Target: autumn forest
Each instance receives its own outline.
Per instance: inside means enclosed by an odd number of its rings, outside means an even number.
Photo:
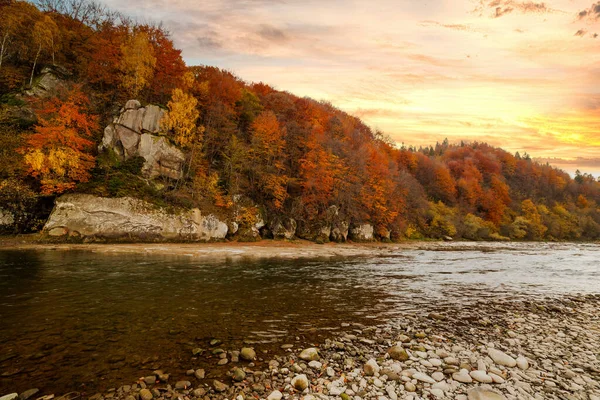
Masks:
[[[160,25],[137,22],[88,0],[40,0],[34,4],[24,1],[5,0],[0,3],[0,207],[15,215],[15,223],[7,233],[39,231],[57,196],[74,191],[108,197],[135,197],[166,207],[183,208],[200,207],[221,215],[230,215],[235,207],[237,222],[242,226],[253,224],[259,214],[267,220],[284,215],[298,222],[297,237],[327,242],[317,234],[319,225],[331,218],[332,208],[351,224],[369,223],[378,240],[461,238],[471,240],[596,240],[600,238],[600,183],[591,175],[578,172],[574,178],[559,169],[533,161],[528,153],[514,154],[481,142],[449,143],[440,131],[440,141],[428,147],[405,147],[392,142],[387,136],[328,103],[296,96],[263,83],[250,83],[217,66],[187,66],[167,31]],[[169,111],[161,123],[162,135],[186,154],[181,177],[148,179],[140,175],[142,160],[133,158],[123,161],[108,151],[98,151],[104,129],[131,98]],[[51,71],[60,80],[52,94],[38,95],[35,88],[42,71]]]

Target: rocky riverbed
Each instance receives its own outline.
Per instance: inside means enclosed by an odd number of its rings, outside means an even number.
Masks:
[[[470,400],[499,399],[600,399],[600,295],[585,295],[532,301],[486,300],[433,312],[425,310],[408,313],[376,326],[369,326],[353,323],[343,324],[343,332],[320,343],[292,343],[282,345],[277,355],[267,354],[260,348],[229,349],[217,339],[211,343],[215,369],[196,369],[192,357],[187,371],[160,371],[160,360],[156,360],[157,370],[140,372],[140,380],[128,382],[102,393],[70,393],[61,396],[41,393],[34,389],[18,394],[8,394],[0,400],[60,399],[73,400],[77,398],[139,400],[166,399],[190,400],[229,399],[241,400],[250,398],[274,400],[289,399],[326,400],[466,399]]]

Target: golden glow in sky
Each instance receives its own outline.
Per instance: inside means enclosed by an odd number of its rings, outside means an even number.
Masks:
[[[514,151],[527,152],[536,157],[587,158],[585,170],[600,168],[600,2],[589,0],[551,0],[547,1],[479,0],[450,1],[434,0],[337,1],[317,0],[151,0],[122,2],[107,0],[109,7],[146,20],[161,20],[171,32],[188,65],[207,64],[231,70],[243,79],[268,83],[278,89],[331,102],[336,106],[363,119],[373,127],[382,130],[398,143],[429,145],[447,138],[452,142],[463,140],[482,141]]]

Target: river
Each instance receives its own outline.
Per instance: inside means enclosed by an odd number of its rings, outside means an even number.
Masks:
[[[231,366],[216,367],[212,349],[239,350],[244,344],[254,346],[260,355],[279,351],[282,344],[291,343],[300,346],[318,343],[351,324],[375,325],[406,312],[426,312],[493,297],[507,299],[545,298],[577,293],[600,293],[600,246],[593,244],[474,244],[457,243],[403,249],[384,256],[295,260],[213,261],[199,260],[192,257],[136,254],[102,254],[83,251],[0,251],[0,394],[37,387],[44,393],[84,392],[90,394],[133,381],[159,367],[177,377],[183,377],[187,369],[207,366],[215,374],[227,371]],[[194,349],[205,350],[199,355],[193,356]],[[211,347],[213,338],[222,342]]]

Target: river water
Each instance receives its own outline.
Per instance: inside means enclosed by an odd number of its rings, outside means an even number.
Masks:
[[[488,298],[511,300],[545,298],[577,293],[600,293],[600,244],[473,244],[455,243],[403,249],[383,257],[362,257],[330,259],[208,262],[181,256],[102,254],[80,251],[0,251],[0,395],[37,387],[44,393],[84,392],[89,394],[130,383],[158,368],[170,373],[175,379],[184,377],[186,369],[205,367],[213,374],[224,373],[230,366],[217,369],[210,342],[214,338],[223,342],[217,346],[227,350],[238,350],[245,344],[256,348],[260,356],[271,354],[287,343],[303,346],[318,342],[344,328],[349,323],[376,324],[407,312],[423,312]],[[192,349],[205,349],[201,356],[193,356]]]

